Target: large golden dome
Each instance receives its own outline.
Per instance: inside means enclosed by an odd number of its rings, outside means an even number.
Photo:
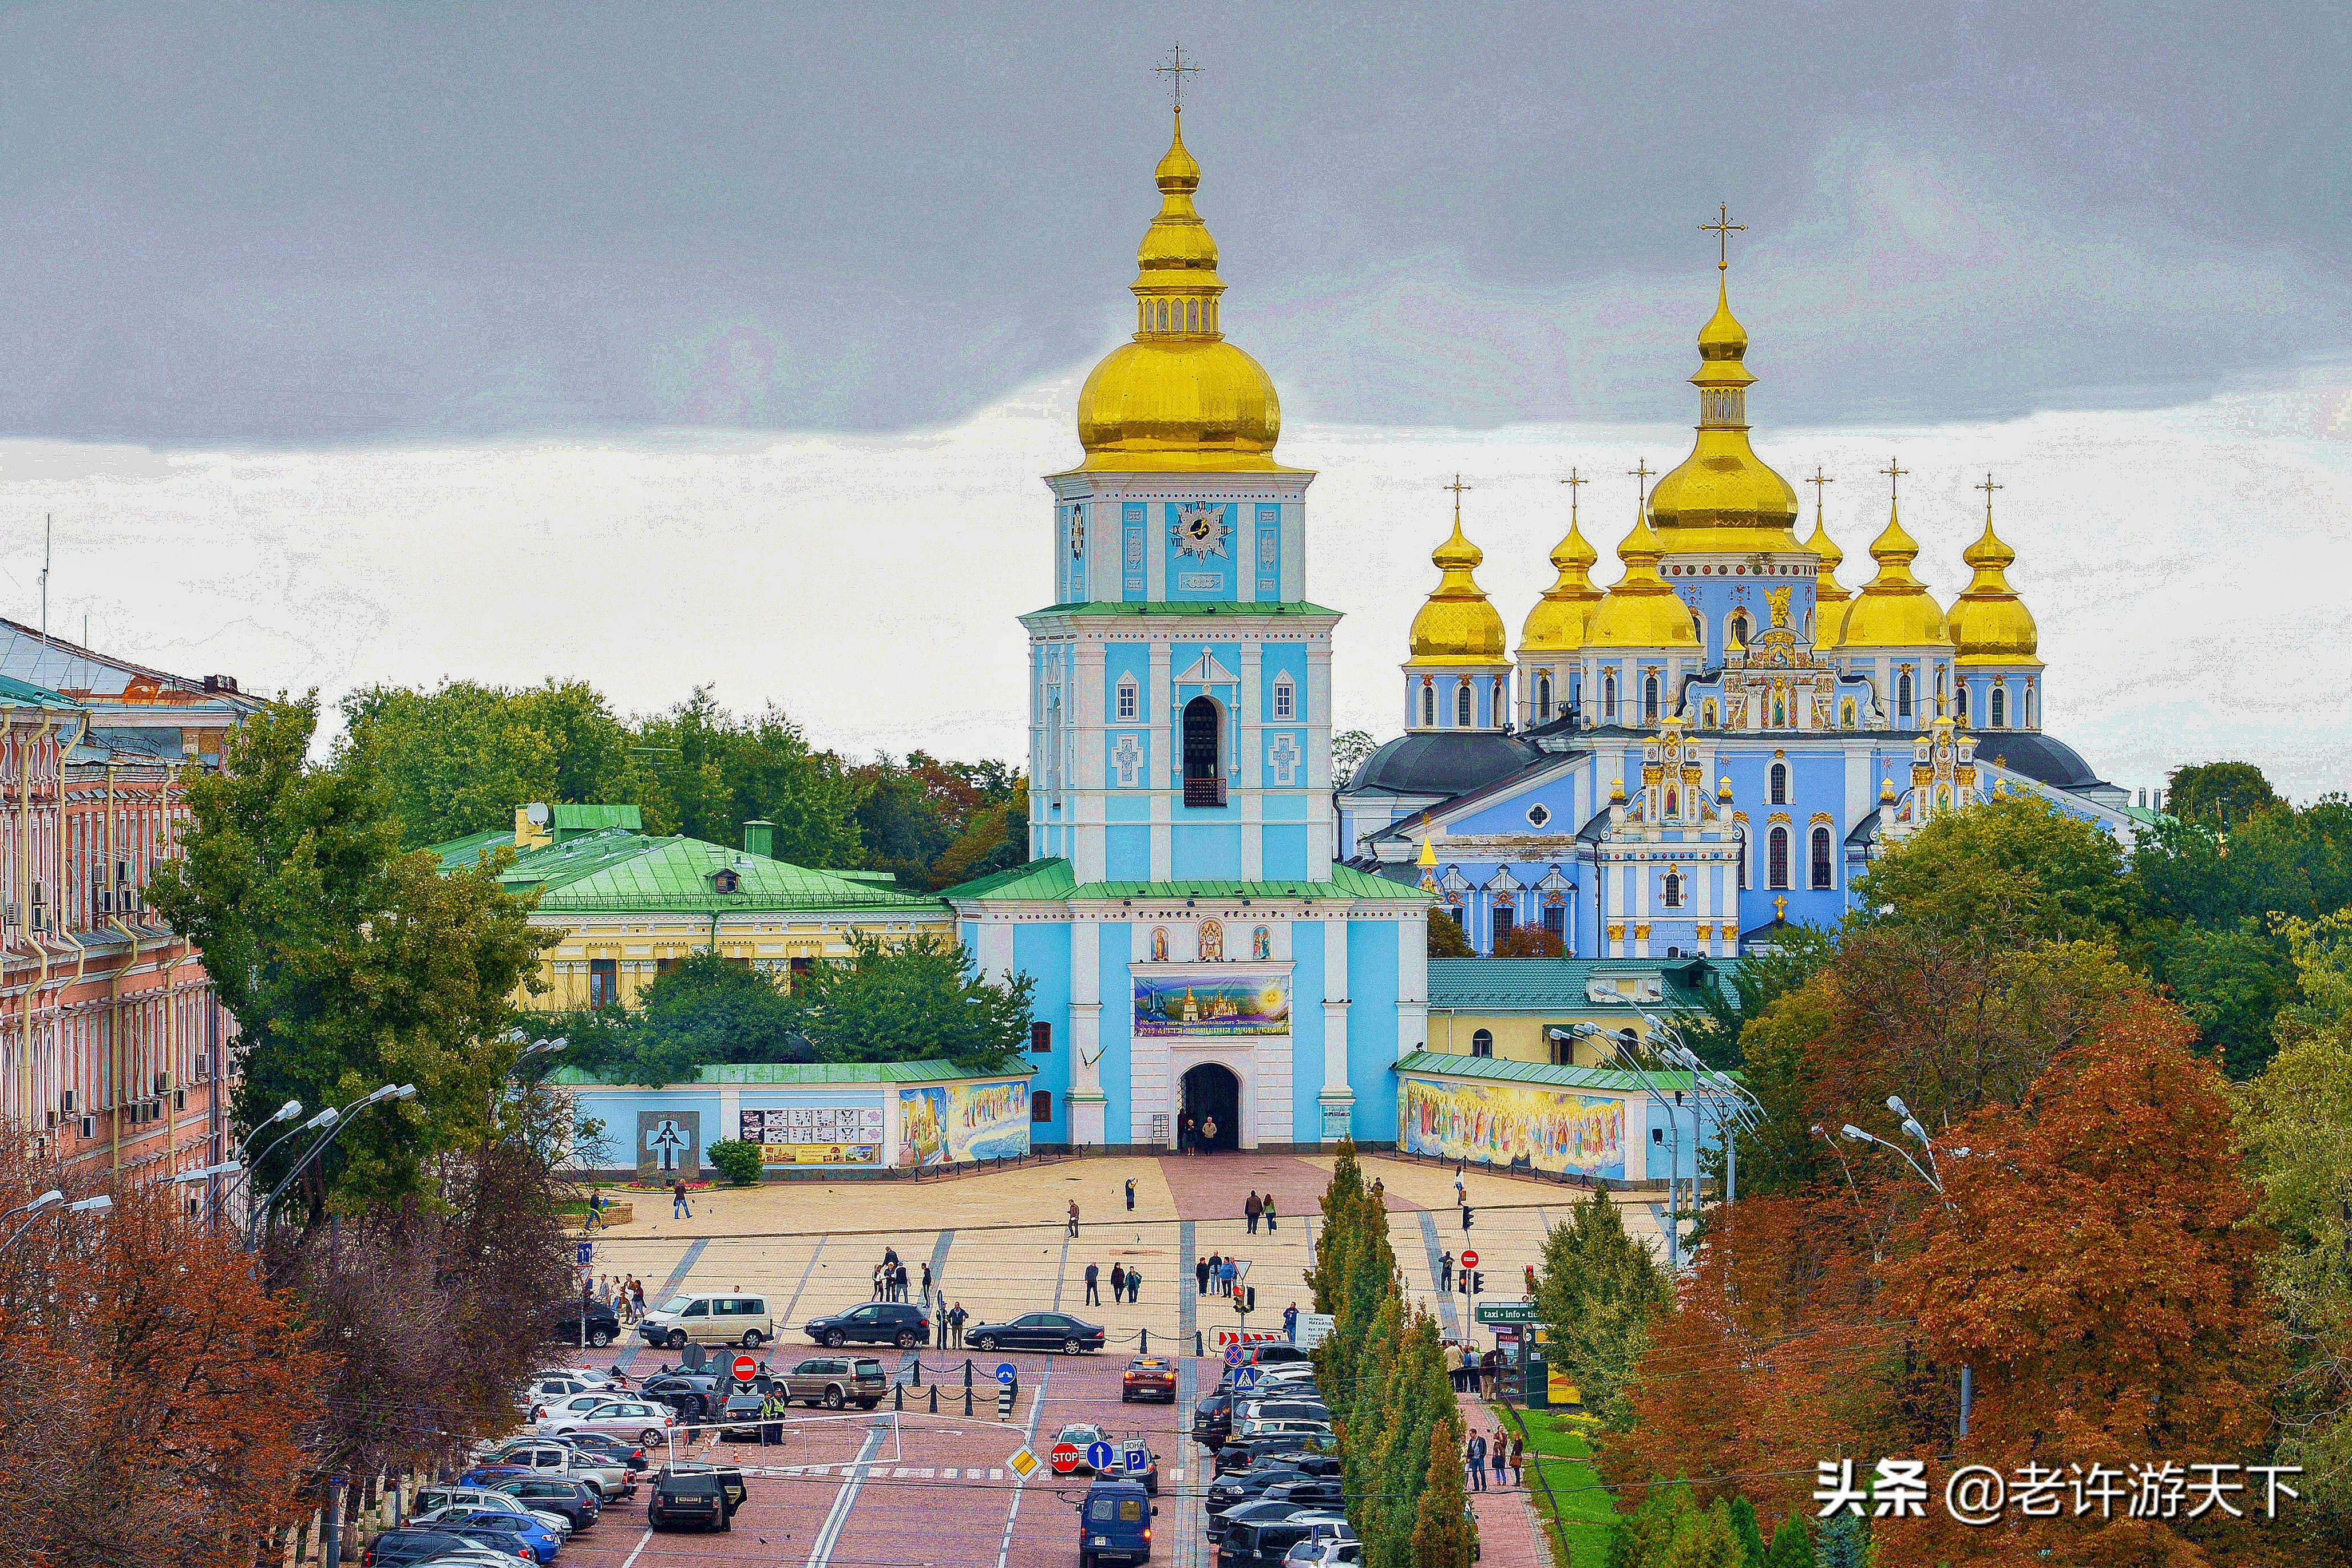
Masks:
[[[1223,283],[1217,275],[1217,246],[1192,205],[1201,168],[1181,142],[1180,107],[1171,144],[1154,173],[1162,205],[1138,248],[1139,273],[1130,289],[1138,300],[1138,328],[1131,342],[1115,350],[1092,371],[1080,394],[1077,420],[1087,470],[1269,471],[1280,469],[1271,455],[1280,430],[1280,409],[1272,380],[1254,359],[1224,340],[1218,325]]]
[[[1682,464],[1661,479],[1650,493],[1649,513],[1664,553],[1792,552],[1798,548],[1792,531],[1799,507],[1792,487],[1752,452],[1746,421],[1745,391],[1757,378],[1743,366],[1748,337],[1727,306],[1727,287],[1719,284],[1717,309],[1697,339],[1702,364],[1690,380],[1701,392],[1701,417],[1693,451]]]
[[[1571,653],[1580,647],[1594,608],[1604,596],[1590,581],[1589,569],[1599,558],[1572,520],[1570,531],[1555,546],[1549,558],[1558,573],[1556,583],[1544,592],[1523,623],[1519,653]]]
[[[1491,664],[1505,659],[1505,626],[1500,616],[1474,580],[1473,572],[1483,560],[1483,552],[1462,531],[1458,499],[1452,534],[1433,552],[1432,561],[1441,570],[1441,582],[1414,617],[1410,631],[1411,662],[1417,665]]]
[[[1696,648],[1698,641],[1690,609],[1656,572],[1662,552],[1660,539],[1647,520],[1637,514],[1636,523],[1617,549],[1625,571],[1593,611],[1585,631],[1585,646],[1595,647]]]
[[[1816,526],[1803,546],[1820,559],[1815,580],[1815,622],[1811,641],[1813,647],[1825,652],[1834,648],[1842,635],[1852,595],[1838,581],[1834,574],[1843,559],[1843,552],[1827,533],[1817,509]]]
[[[1963,552],[1962,560],[1974,570],[1972,579],[1946,616],[1946,633],[1958,650],[1958,662],[1964,666],[2038,665],[2038,627],[2031,614],[2006,580],[2005,570],[2015,559],[2015,552],[1996,535],[1989,509],[1984,530],[1979,540]]]
[[[1943,611],[1909,567],[1919,548],[1900,524],[1898,511],[1890,505],[1890,522],[1869,550],[1880,571],[1848,605],[1838,650],[1891,647],[1905,648],[1948,645]]]

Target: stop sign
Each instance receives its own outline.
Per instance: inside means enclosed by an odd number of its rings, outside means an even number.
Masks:
[[[732,1363],[732,1373],[738,1381],[749,1382],[756,1375],[757,1365],[753,1357],[747,1353],[735,1358]]]
[[[1478,1262],[1478,1254],[1474,1250],[1465,1249],[1459,1256],[1460,1267],[1475,1268]]]
[[[1050,1461],[1052,1468],[1056,1474],[1070,1474],[1077,1468],[1081,1456],[1076,1445],[1067,1442],[1056,1443],[1051,1451]]]

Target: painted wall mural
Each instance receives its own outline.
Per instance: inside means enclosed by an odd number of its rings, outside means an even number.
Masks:
[[[1223,964],[1213,973],[1139,974],[1133,980],[1133,1027],[1138,1037],[1284,1035],[1290,1033],[1289,978],[1286,972]]]
[[[1025,1079],[904,1089],[899,1091],[900,1119],[899,1163],[909,1166],[926,1166],[1026,1155],[1030,1146],[1029,1088]]]
[[[742,1141],[761,1144],[763,1164],[814,1163],[864,1165],[881,1165],[886,1131],[882,1106],[793,1107],[740,1110],[739,1135]]]
[[[1624,1100],[1510,1084],[1465,1083],[1407,1076],[1401,1081],[1399,1142],[1408,1152],[1617,1180],[1624,1177]]]

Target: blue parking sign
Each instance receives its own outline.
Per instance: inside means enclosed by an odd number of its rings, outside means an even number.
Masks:
[[[585,1268],[591,1266],[593,1260],[593,1242],[587,1240],[583,1240],[577,1243],[576,1260],[579,1267]]]
[[[1125,1448],[1122,1458],[1122,1467],[1128,1473],[1139,1475],[1149,1471],[1151,1467],[1151,1457],[1148,1448],[1140,1445],[1130,1445]]]
[[[1242,1343],[1236,1342],[1227,1347],[1223,1359],[1227,1366],[1239,1368],[1248,1360],[1248,1352]]]
[[[1090,1468],[1100,1471],[1110,1468],[1114,1456],[1112,1446],[1107,1441],[1097,1440],[1088,1446],[1086,1451],[1086,1460]]]
[[[1011,1363],[1002,1363],[996,1366],[993,1376],[1002,1385],[1012,1386],[1017,1383],[1017,1368]]]

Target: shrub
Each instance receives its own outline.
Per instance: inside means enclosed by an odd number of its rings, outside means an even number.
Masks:
[[[761,1181],[762,1160],[761,1146],[743,1140],[722,1140],[710,1144],[707,1151],[709,1160],[732,1185],[744,1186],[756,1184]]]

